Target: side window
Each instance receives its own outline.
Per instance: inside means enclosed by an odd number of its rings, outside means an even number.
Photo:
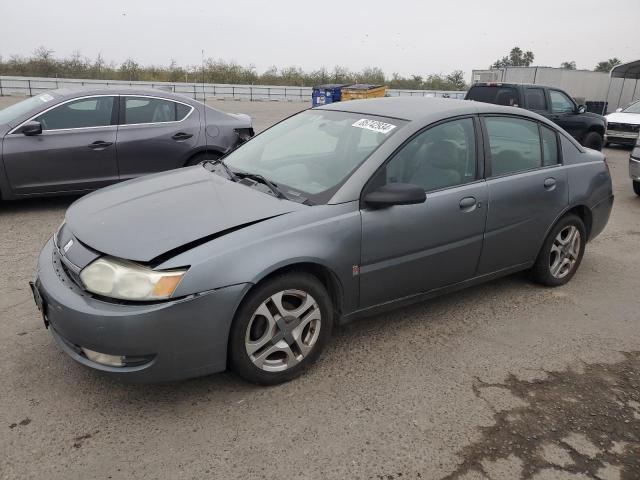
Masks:
[[[569,113],[574,111],[575,107],[574,103],[568,96],[563,93],[559,91],[553,90],[549,90],[552,110],[553,113]]]
[[[540,139],[537,122],[511,117],[486,117],[484,120],[489,141],[491,156],[491,170],[492,176],[496,176],[515,173],[540,167],[542,165]]]
[[[411,183],[422,187],[427,191],[435,190],[462,184],[475,180],[476,176],[476,146],[474,122],[472,118],[466,118],[448,122],[431,128],[421,133],[402,148],[386,165],[386,183]]]
[[[107,126],[111,125],[114,97],[94,97],[81,99],[69,102],[59,106],[35,118],[35,120],[39,121],[42,125],[43,130],[51,130],[94,127]]]
[[[189,106],[168,100],[154,98],[123,96],[125,102],[124,123],[129,124],[161,123],[166,122],[171,122],[184,119],[191,110]]]
[[[529,109],[534,110],[547,110],[547,104],[544,92],[544,90],[540,88],[526,88],[526,98],[527,104]]]
[[[557,136],[555,132],[547,127],[541,126],[542,135],[543,153],[543,165],[545,166],[554,165],[559,163],[558,153],[558,149]]]

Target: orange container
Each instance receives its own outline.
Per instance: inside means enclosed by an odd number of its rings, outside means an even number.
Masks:
[[[360,99],[364,99],[384,97],[386,93],[386,86],[363,84],[356,84],[344,87],[342,89],[341,101]]]

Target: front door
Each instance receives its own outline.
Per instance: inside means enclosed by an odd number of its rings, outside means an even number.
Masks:
[[[474,276],[481,252],[486,215],[487,188],[478,169],[474,118],[462,118],[433,126],[418,134],[400,149],[373,178],[365,192],[391,182],[416,184],[426,189],[427,197],[425,203],[376,209],[364,207],[361,212],[362,222],[362,244],[360,273],[361,309],[459,282]]]
[[[146,174],[168,170],[184,166],[198,143],[198,137],[200,130],[200,121],[197,109],[187,104],[160,98],[141,96],[121,96],[120,125],[118,129],[117,142],[118,162],[121,180],[128,179]]]
[[[5,137],[3,147],[3,161],[10,184],[14,194],[69,192],[79,192],[96,189],[118,181],[118,171],[116,157],[116,131],[114,110],[116,102],[114,96],[96,96],[73,100],[54,107],[33,119],[41,123],[43,131],[40,135],[29,136],[19,133],[11,133]]]
[[[580,141],[581,137],[584,133],[584,126],[582,117],[577,111],[577,107],[573,100],[561,91],[549,89],[550,114],[544,115],[549,119],[564,129],[574,137]]]

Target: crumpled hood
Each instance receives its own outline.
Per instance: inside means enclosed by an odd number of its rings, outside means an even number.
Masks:
[[[95,192],[73,203],[66,213],[66,224],[76,238],[81,242],[102,253],[121,258],[141,262],[147,262],[169,251],[193,242],[272,217],[309,207],[283,199],[278,199],[249,187],[230,181],[210,172],[201,166],[196,166],[139,178]]]
[[[636,125],[640,124],[640,114],[628,113],[618,112],[607,114],[606,118],[609,123],[619,123]]]

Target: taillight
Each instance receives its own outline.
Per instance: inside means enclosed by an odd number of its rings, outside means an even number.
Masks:
[[[606,155],[605,157],[604,155],[603,160],[605,165],[608,173],[610,176],[610,169],[608,163]]]

